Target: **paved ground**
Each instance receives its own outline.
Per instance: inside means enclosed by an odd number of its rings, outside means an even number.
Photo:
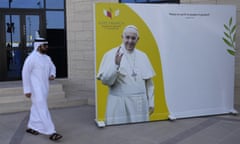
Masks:
[[[0,115],[0,144],[53,144],[57,143],[62,144],[240,144],[240,115],[227,115],[204,117],[197,118],[179,119],[172,121],[162,121],[114,126],[108,126],[104,128],[98,128],[94,122],[95,114],[95,106],[87,106],[72,107],[68,108],[54,109],[51,110],[52,117],[58,132],[62,134],[64,137],[61,141],[57,142],[50,141],[47,136],[42,135],[34,136],[25,132],[26,126],[28,119],[28,112],[15,113],[11,114],[4,114]],[[239,111],[240,107],[235,108]]]

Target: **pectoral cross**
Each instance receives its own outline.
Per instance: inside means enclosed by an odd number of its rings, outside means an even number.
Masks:
[[[136,74],[134,70],[132,70],[132,72],[131,76],[134,77],[135,82],[136,80],[137,72]]]

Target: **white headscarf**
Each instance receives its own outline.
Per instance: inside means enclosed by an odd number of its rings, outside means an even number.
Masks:
[[[35,35],[34,47],[34,51],[37,51],[38,47],[43,44],[48,44],[48,41],[43,38],[41,38],[38,31],[37,31]]]

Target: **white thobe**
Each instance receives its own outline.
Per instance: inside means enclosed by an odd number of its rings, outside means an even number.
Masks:
[[[28,124],[28,128],[34,129],[35,130],[43,134],[49,135],[55,133],[55,127],[53,123],[48,109],[47,100],[49,89],[49,78],[52,74],[55,78],[56,73],[56,69],[55,66],[51,60],[49,56],[40,53],[36,51],[33,51],[27,58],[24,63],[23,69],[22,72],[22,77],[24,94],[28,93],[32,93],[31,98],[32,104],[30,112],[30,116]]]
[[[151,79],[155,74],[151,64],[146,54],[135,48],[131,54],[126,52],[123,43],[119,52],[124,53],[119,67],[115,63],[115,56],[117,51],[119,47],[113,49],[107,52],[104,56],[101,62],[98,74],[97,75],[97,79],[101,80],[103,84],[107,85],[109,88],[109,93],[107,102],[106,117],[106,125],[126,123],[149,121],[149,107],[154,107],[154,87]],[[133,73],[137,74],[134,77]]]

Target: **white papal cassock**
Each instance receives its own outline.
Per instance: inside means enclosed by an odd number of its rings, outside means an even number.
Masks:
[[[35,51],[30,54],[25,61],[24,64],[23,68],[22,73],[23,86],[24,94],[28,93],[32,93],[31,98],[32,103],[29,121],[28,124],[28,128],[34,129],[43,134],[47,134],[47,135],[55,133],[55,128],[53,123],[48,109],[47,100],[49,89],[49,79],[50,75],[56,76],[56,69],[54,65],[49,56],[42,54],[35,50]]]
[[[146,54],[135,48],[132,53],[127,52],[123,44],[121,46],[113,49],[107,52],[104,56],[101,62],[98,74],[97,75],[97,79],[101,80],[103,84],[107,85],[109,88],[109,92],[107,104],[106,115],[106,125],[126,123],[149,121],[149,107],[154,107],[154,87],[151,79],[155,74],[151,64]],[[120,53],[123,53],[122,59],[119,68],[115,63],[115,55],[120,47]]]

